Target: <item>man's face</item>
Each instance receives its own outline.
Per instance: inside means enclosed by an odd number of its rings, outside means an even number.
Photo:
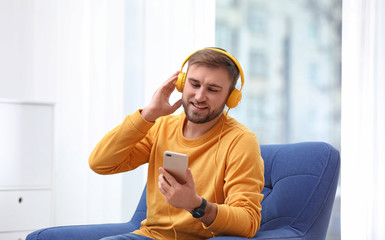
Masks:
[[[187,119],[193,123],[200,124],[209,122],[220,117],[226,103],[229,93],[231,82],[228,72],[224,69],[220,68],[212,68],[200,65],[194,65],[190,66],[187,74],[183,92],[182,100],[183,106]]]

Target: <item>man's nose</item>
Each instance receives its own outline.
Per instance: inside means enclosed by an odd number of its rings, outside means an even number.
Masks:
[[[205,92],[204,88],[201,88],[197,90],[195,94],[195,98],[197,101],[198,102],[203,102],[205,101],[207,97],[206,94],[206,90]]]

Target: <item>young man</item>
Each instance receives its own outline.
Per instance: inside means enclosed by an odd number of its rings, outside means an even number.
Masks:
[[[182,99],[171,105],[168,100],[173,91],[180,72],[176,72],[158,88],[148,106],[130,115],[118,126],[107,134],[96,146],[89,159],[90,167],[99,174],[112,174],[132,170],[148,162],[147,199],[147,219],[143,220],[141,229],[118,239],[205,239],[216,236],[225,235],[248,237],[254,236],[260,225],[261,213],[262,190],[264,186],[264,167],[257,138],[251,131],[224,112],[230,94],[234,89],[240,73],[243,81],[243,74],[238,62],[226,52],[215,48],[205,48],[194,53],[184,62],[188,61],[187,77],[181,87],[183,90]],[[186,172],[186,183],[182,184],[163,168],[163,158],[165,150],[185,154],[189,157],[188,168]],[[176,111],[183,104],[184,112],[178,115],[169,115]]]

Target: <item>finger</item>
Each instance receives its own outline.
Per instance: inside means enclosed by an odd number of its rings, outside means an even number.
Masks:
[[[192,172],[190,168],[189,167],[186,171],[186,184],[187,184],[192,187],[195,188],[195,183]]]
[[[164,195],[166,194],[166,192],[161,183],[160,182],[159,180],[158,184],[158,188],[160,192]]]
[[[172,112],[175,112],[182,104],[182,99],[179,99],[178,101],[174,103],[171,107],[172,108]]]
[[[177,79],[177,76],[175,76],[171,78],[166,81],[163,86],[164,90],[164,93],[168,98],[176,88],[175,83]]]
[[[178,77],[180,71],[178,71],[176,72],[169,77],[165,83],[168,85],[169,84],[175,82]]]
[[[167,193],[166,189],[164,187],[164,183],[161,182],[165,180],[163,180],[163,175],[161,175],[163,174],[159,175],[158,187],[161,193],[164,195]]]
[[[165,168],[160,167],[159,170],[161,173],[162,174],[163,174],[164,179],[168,182],[171,187],[173,187],[177,185],[178,183],[175,178],[164,169]]]
[[[174,92],[175,88],[176,90],[175,81],[171,82],[170,83],[167,87],[166,85],[165,93],[167,97],[172,96],[170,95]]]
[[[163,175],[164,174],[160,174],[158,177],[158,185],[160,189],[162,187],[163,189],[164,181],[165,181]]]
[[[176,77],[179,75],[180,71],[179,70],[177,71],[173,74],[169,77],[171,78]]]
[[[159,178],[158,185],[158,187],[162,194],[165,195],[169,192],[171,187],[169,183],[165,178],[163,174],[160,174],[158,178]]]
[[[165,81],[164,82],[159,89],[164,89],[163,93],[166,93],[166,95],[171,95],[175,88],[175,82],[177,79],[179,72],[179,70],[172,75]]]
[[[178,76],[177,73],[174,73],[173,75],[168,78],[168,79],[164,81],[160,88],[169,89],[167,88],[173,87],[174,83],[176,80]]]

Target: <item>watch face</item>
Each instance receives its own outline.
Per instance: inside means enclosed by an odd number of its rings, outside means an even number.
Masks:
[[[205,213],[205,209],[207,202],[204,198],[202,198],[202,202],[201,206],[195,209],[191,212],[193,217],[196,218],[201,218]]]
[[[197,209],[193,211],[192,214],[194,218],[199,218],[203,216],[204,214],[204,210],[202,209]]]

